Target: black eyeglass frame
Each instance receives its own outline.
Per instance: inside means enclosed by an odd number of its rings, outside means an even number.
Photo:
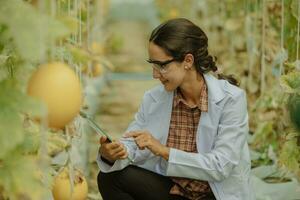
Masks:
[[[177,61],[179,60],[175,58],[172,59],[164,61],[150,60],[150,59],[146,61],[149,63],[154,65],[154,67],[161,71],[161,70],[165,70],[166,65],[167,65],[172,62]]]

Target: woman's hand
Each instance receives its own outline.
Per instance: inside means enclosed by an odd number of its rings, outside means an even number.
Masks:
[[[147,131],[142,131],[142,130],[140,131],[132,131],[125,134],[124,135],[125,138],[133,137],[139,149],[144,150],[145,148],[149,149],[152,153],[158,156],[162,156],[164,159],[168,160],[169,156],[169,148],[163,145],[156,139]]]
[[[101,156],[110,162],[113,163],[117,160],[122,159],[124,159],[128,157],[127,149],[125,147],[121,142],[115,141],[114,141],[110,143],[105,136],[102,136],[100,139],[100,143],[101,145],[99,149],[99,152]]]

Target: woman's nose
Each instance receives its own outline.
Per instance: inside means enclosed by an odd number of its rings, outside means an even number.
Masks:
[[[161,76],[160,72],[158,72],[160,71],[154,68],[153,69],[153,74],[152,72],[153,76],[154,79],[159,79]]]

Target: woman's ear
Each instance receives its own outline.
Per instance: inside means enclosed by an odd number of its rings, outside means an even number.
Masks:
[[[187,55],[186,53],[183,63],[186,68],[191,69],[194,63],[194,56],[192,54],[188,53]]]

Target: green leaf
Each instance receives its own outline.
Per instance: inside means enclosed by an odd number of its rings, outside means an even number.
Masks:
[[[288,73],[290,74],[284,75],[280,78],[280,85],[284,88],[285,92],[290,93],[300,93],[300,72],[296,71],[292,72]]]
[[[9,57],[8,55],[0,55],[0,65],[3,65]]]
[[[62,16],[58,16],[57,19],[65,25],[70,31],[70,32],[74,34],[77,33],[79,26],[78,28],[79,22],[79,20],[73,17],[66,15],[60,15]]]
[[[88,53],[90,52],[88,52],[83,49],[73,46],[69,46],[68,49],[72,55],[74,61],[78,63],[81,63],[86,65],[92,58],[92,56]]]
[[[288,72],[292,71],[297,70],[298,67],[300,70],[299,66],[300,68],[300,60],[297,60],[293,62],[285,62],[284,65],[285,70],[290,71]]]
[[[37,129],[37,124],[35,124],[31,122],[28,128],[26,128],[24,132],[24,136],[25,136],[22,144],[21,144],[19,148],[21,149],[23,153],[28,154],[35,154],[38,152],[40,145],[40,135],[38,127]]]
[[[260,148],[263,147],[267,146],[272,142],[277,139],[273,128],[273,122],[261,122],[256,129],[253,138],[254,136],[253,142],[253,146]]]
[[[300,20],[300,17],[298,11],[298,7],[300,2],[298,1],[300,0],[293,0],[290,6],[292,13],[293,16],[298,20]]]
[[[294,139],[285,142],[280,152],[279,153],[279,161],[281,165],[283,165],[290,170],[296,174],[299,174],[300,172],[299,162],[300,158],[300,149],[298,145],[297,146],[297,141],[298,140]]]
[[[29,156],[25,156],[21,153],[21,149],[17,149],[10,152],[3,160],[0,167],[1,168],[0,173],[0,185],[5,189],[4,194],[12,199],[28,199],[26,198],[21,198],[20,196],[30,197],[30,199],[42,199],[41,196],[46,188],[42,186],[39,175],[39,172],[36,157]]]
[[[289,98],[288,104],[288,108],[290,116],[290,118],[292,122],[298,131],[300,132],[300,95],[296,94],[292,94]]]
[[[11,0],[9,1],[2,1],[0,9],[0,24],[6,25],[18,51],[22,58],[31,61],[39,61],[44,59],[46,55],[46,51],[49,46],[59,37],[65,36],[70,33],[67,28],[60,22],[46,15],[39,12],[35,9],[29,4],[21,0]]]
[[[8,152],[15,148],[19,144],[23,142],[24,138],[23,119],[22,115],[26,113],[26,114],[30,114],[34,116],[41,116],[45,114],[45,106],[43,106],[31,97],[26,95],[17,89],[13,81],[2,81],[0,84],[0,108],[1,106],[0,115],[0,143],[1,149],[0,154],[0,158],[3,158],[6,154]]]
[[[4,157],[7,153],[8,152],[14,148],[23,141],[24,138],[22,126],[22,120],[20,115],[15,110],[10,107],[5,107],[8,106],[0,102],[0,107],[2,107],[0,113],[0,144],[1,148],[0,155],[0,159]]]

